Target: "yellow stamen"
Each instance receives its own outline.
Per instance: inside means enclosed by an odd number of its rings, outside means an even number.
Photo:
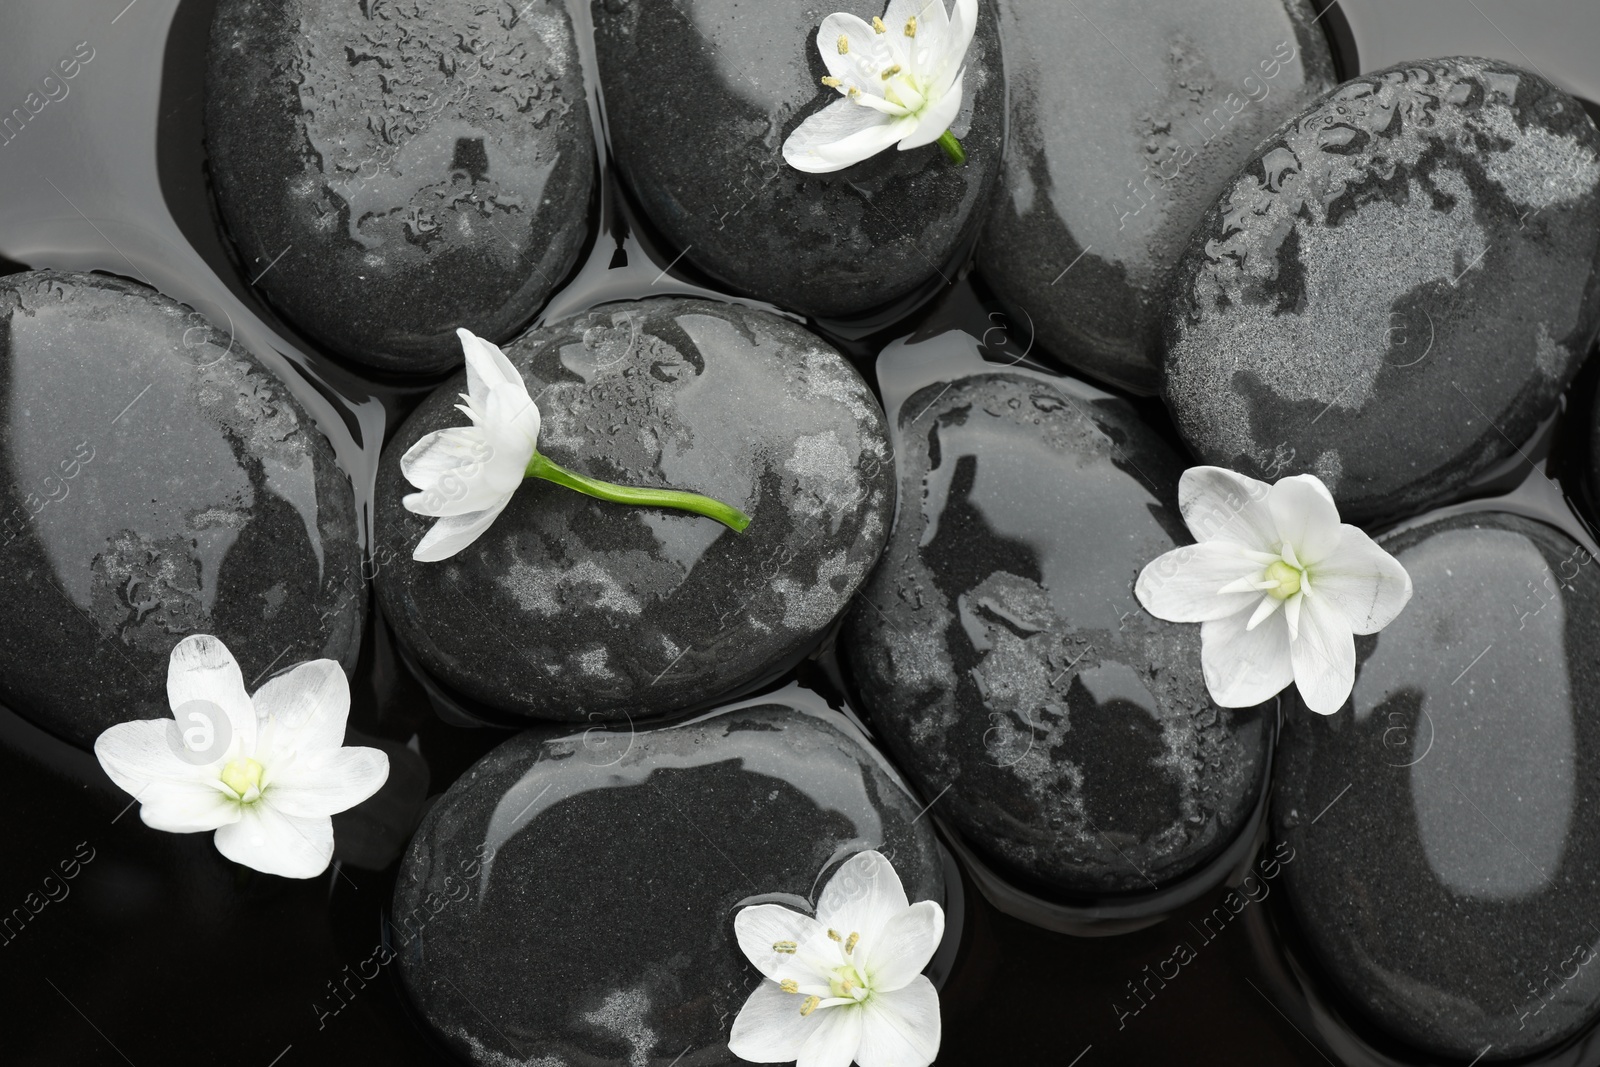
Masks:
[[[843,939],[841,935],[835,930],[830,928],[827,932],[829,938],[837,942],[841,942]]]
[[[778,941],[773,944],[773,951],[777,953],[788,954],[795,954],[797,951],[797,943],[793,941]]]
[[[260,763],[250,758],[230,761],[223,769],[220,776],[223,783],[242,797],[246,795],[252,788],[259,788],[264,768]]]
[[[849,53],[849,38],[845,35],[841,34],[837,40],[837,49],[839,54],[844,55]]]
[[[886,32],[887,28],[881,17],[874,16],[872,20],[873,27],[876,33],[881,34]]]
[[[798,984],[796,980],[792,979],[785,979],[780,983],[780,987],[784,993],[790,994],[794,994],[798,993]]]
[[[881,75],[882,79],[886,81],[901,72],[902,68],[900,64],[894,64],[884,70]]]
[[[848,89],[847,95],[853,99],[861,95],[861,90],[858,88],[853,86]]]
[[[917,19],[914,15],[909,17],[905,25],[904,31],[904,35],[909,38],[915,38],[917,31]]]
[[[800,1013],[803,1017],[808,1016],[816,1009],[820,1002],[820,998],[814,994],[806,998],[801,1007]]]
[[[845,943],[845,951],[847,955],[853,952],[854,947],[859,943],[859,933],[852,932],[849,936]]]
[[[833,88],[839,88],[842,83],[839,78],[832,76],[826,76],[821,79],[821,83],[826,86]]]
[[[842,983],[842,988],[845,992],[849,992],[856,987],[857,983],[852,979],[847,978]]]

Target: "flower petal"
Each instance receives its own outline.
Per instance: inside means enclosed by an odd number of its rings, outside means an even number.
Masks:
[[[962,106],[962,84],[963,72],[959,73],[953,83],[945,92],[943,96],[933,101],[924,108],[917,118],[917,124],[913,131],[898,144],[901,151],[931,144],[947,131],[956,118]]]
[[[255,694],[255,704],[259,720],[260,743],[257,748],[257,757],[271,772],[273,756],[291,752],[306,754],[338,750],[343,741],[350,705],[350,693],[347,679],[338,663],[328,658],[299,663],[292,669],[269,680]]]
[[[938,994],[926,976],[917,975],[908,986],[889,992],[876,992],[863,1006],[863,1028],[856,1059],[860,1067],[925,1067],[937,1057],[941,1039],[941,1021]]]
[[[1297,475],[1279,480],[1269,491],[1267,500],[1280,540],[1292,546],[1300,567],[1313,566],[1335,550],[1339,544],[1341,527],[1337,508],[1330,493],[1321,481],[1313,475]]]
[[[861,1043],[864,1013],[858,1006],[849,1006],[816,1011],[812,1014],[823,1016],[799,1051],[796,1067],[849,1067],[855,1058]]]
[[[137,795],[140,805],[140,818],[147,825],[162,832],[187,833],[214,830],[240,820],[242,806],[237,800],[222,791],[217,784],[200,781],[158,781],[149,783]]]
[[[1355,669],[1355,654],[1353,636],[1341,612],[1324,602],[1314,593],[1303,602],[1298,637],[1291,645],[1294,680],[1304,702],[1312,711],[1326,716],[1337,712],[1347,701],[1353,688]]]
[[[866,851],[849,858],[831,878],[818,901],[817,918],[820,923],[843,934],[858,933],[870,952],[887,923],[910,907],[901,882],[891,863],[877,851]]]
[[[1254,590],[1223,593],[1224,588],[1244,580],[1260,578],[1263,564],[1242,555],[1237,544],[1217,541],[1185,546],[1169,551],[1145,566],[1135,583],[1135,593],[1141,604],[1155,617],[1174,622],[1204,622],[1226,617],[1252,607],[1261,596]]]
[[[214,841],[217,848],[226,858],[264,873],[291,878],[311,878],[326,870],[332,857],[333,835],[331,819],[325,816],[317,818],[296,818],[277,811],[264,800],[240,806],[241,817],[237,822],[223,826],[216,831]]]
[[[1322,601],[1323,605],[1339,611],[1354,634],[1373,634],[1387,626],[1405,607],[1412,595],[1412,582],[1403,566],[1359,528],[1344,523],[1338,547],[1319,562],[1312,573],[1312,596]]]
[[[943,909],[934,901],[919,901],[889,920],[873,942],[865,942],[859,950],[874,994],[901,989],[910,984],[927,965],[943,938],[945,923]]]
[[[472,544],[488,529],[510,501],[510,495],[496,505],[483,511],[464,515],[443,517],[437,520],[419,542],[413,552],[413,559],[420,562],[437,562],[455,555]]]
[[[978,7],[977,0],[955,0],[954,7],[949,16],[949,24],[943,40],[943,50],[951,66],[958,66],[964,58],[975,32],[978,15]]]
[[[496,448],[488,433],[476,427],[453,427],[426,435],[407,451],[401,461],[402,470],[409,481],[423,491],[403,498],[403,506],[411,512],[436,517],[464,514],[484,510],[519,484],[523,473],[519,468],[509,486],[500,474],[505,464],[495,465]]]
[[[170,706],[175,710],[192,701],[205,701],[219,706],[226,715],[234,740],[243,752],[252,752],[255,744],[256,716],[236,660],[221,640],[211,635],[195,634],[181,640],[170,653],[167,686]]]
[[[896,63],[904,63],[906,57],[893,40],[893,34],[877,34],[869,23],[851,13],[833,13],[822,21],[817,36],[817,46],[830,75],[844,83],[844,87],[856,87],[864,93],[880,98],[884,97],[885,83],[880,72]],[[842,54],[837,45],[841,36],[847,41],[847,50]]]
[[[463,348],[466,366],[469,396],[481,402],[492,389],[510,383],[526,391],[521,375],[499,347],[463,328],[458,328],[457,334]]]
[[[512,386],[501,386],[491,391],[486,407],[486,430],[494,450],[484,468],[494,484],[511,491],[525,474],[525,468],[535,449],[540,425],[540,416],[537,406],[525,390]]]
[[[845,99],[836,102],[804,120],[788,138],[783,147],[784,158],[792,167],[810,173],[836,172],[876,154],[904,137],[914,123],[914,119],[893,117]]]
[[[916,36],[902,43],[909,61],[908,68],[926,83],[930,73],[936,76],[947,61],[958,68],[962,57],[958,55],[952,57],[947,54],[950,20],[943,0],[891,0],[884,19],[892,34],[897,32],[903,35],[907,18],[914,15],[917,19]]]
[[[742,908],[735,917],[734,923],[737,942],[749,960],[766,977],[775,981],[788,977],[801,978],[796,972],[798,963],[797,954],[776,952],[773,948],[774,943],[790,941],[799,946],[804,945],[820,934],[825,936],[825,929],[815,918],[777,904],[761,904]]]
[[[221,765],[220,759],[204,763],[187,761],[178,753],[190,751],[184,745],[178,722],[168,719],[155,719],[114,724],[98,736],[93,747],[96,756],[108,776],[122,790],[136,797],[153,782],[203,782],[214,778]]]
[[[784,993],[774,981],[763,981],[750,996],[736,1018],[729,1035],[729,1050],[741,1059],[761,1063],[797,1061],[806,1042],[830,1011],[815,1011],[805,1017],[799,1012],[804,999],[798,995]]]
[[[1267,484],[1220,467],[1200,466],[1186,469],[1179,481],[1179,508],[1189,529],[1198,542],[1225,541],[1256,551],[1271,551],[1279,539],[1276,525],[1265,503],[1271,487]]]
[[[1251,707],[1272,698],[1296,679],[1289,644],[1286,621],[1280,614],[1251,630],[1245,629],[1251,613],[1242,612],[1227,618],[1205,622],[1202,626],[1202,665],[1205,681],[1213,701],[1224,707]]]
[[[383,785],[389,774],[388,756],[379,749],[364,747],[347,747],[332,751],[298,755],[280,771],[268,766],[270,777],[264,796],[273,807],[287,816],[306,818],[331,815],[350,809],[375,794]]]

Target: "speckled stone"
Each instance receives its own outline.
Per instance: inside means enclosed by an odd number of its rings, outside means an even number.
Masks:
[[[804,119],[840,98],[818,82],[827,72],[816,46],[817,26],[834,8],[806,0],[593,0],[597,47],[612,147],[623,178],[653,224],[691,262],[725,287],[810,315],[836,317],[866,312],[925,287],[944,286],[981,221],[1000,173],[1005,130],[1005,89],[997,21],[989,0],[980,0],[978,29],[967,55],[964,106],[951,128],[969,154],[965,166],[952,166],[934,144],[905,152],[893,148],[835,174],[810,175],[784,162],[781,145]]]
[[[910,900],[945,901],[940,853],[921,804],[846,718],[793,688],[756,707],[720,712],[671,729],[564,736],[524,732],[496,748],[452,786],[421,826],[398,876],[390,933],[405,985],[426,1020],[466,1062],[491,1067],[525,1063],[546,1067],[648,1067],[680,1057],[701,1067],[739,1064],[726,1045],[733,1019],[761,978],[736,945],[732,921],[741,905],[783,902],[808,912],[837,865],[860,851],[877,848],[893,862]]]
[[[1042,350],[1078,369],[1139,393],[1157,392],[1160,382],[1160,327],[1167,305],[1166,280],[1201,218],[1264,137],[1336,83],[1327,41],[1305,0],[1237,0],[1199,5],[1150,0],[1001,0],[1012,119],[1002,182],[979,249],[979,269],[1006,309],[1014,336],[1035,335]]]
[[[529,322],[575,263],[588,234],[588,211],[596,179],[593,134],[574,32],[564,0],[539,0],[517,5],[441,0],[421,4],[308,0],[222,0],[216,6],[207,70],[206,125],[211,175],[222,217],[242,259],[241,268],[290,322],[338,353],[384,370],[430,372],[461,363],[454,331],[460,325],[499,342]]]
[[[328,656],[353,668],[366,606],[353,492],[328,443],[282,384],[235,341],[188,308],[145,287],[103,275],[33,271],[0,279],[0,457],[5,467],[0,497],[0,701],[53,732],[85,747],[114,722],[169,716],[165,678],[169,652],[185,635],[200,632],[220,636],[240,663],[247,683],[272,665]]]
[[[1123,402],[1069,380],[981,374],[923,388],[904,402],[896,441],[902,506],[885,558],[849,615],[839,644],[874,729],[913,783],[989,862],[1022,887],[1060,897],[1149,891],[1177,880],[1223,850],[1253,812],[1262,791],[1271,746],[1273,705],[1243,710],[1219,709],[1207,696],[1200,669],[1200,627],[1162,623],[1141,610],[1131,588],[1144,564],[1189,539],[1175,503],[1182,462]]]
[[[455,409],[465,375],[445,384],[418,408],[386,448],[378,477],[376,526],[379,551],[395,560],[376,577],[380,601],[402,645],[433,676],[480,704],[521,716],[579,722],[708,705],[781,673],[808,652],[856,591],[882,551],[893,509],[893,474],[883,412],[864,381],[831,347],[789,320],[740,306],[699,300],[664,298],[609,306],[531,332],[506,349],[542,409],[539,450],[561,465],[607,481],[701,492],[741,508],[754,519],[743,535],[691,513],[604,503],[537,479],[524,483],[492,527],[468,549],[444,562],[417,564],[410,555],[432,520],[404,511],[399,457],[427,432],[464,422]]]
[[[1267,479],[1298,473],[1317,474],[1350,518],[1367,519],[1410,512],[1457,489],[1525,443],[1570,381],[1600,322],[1600,136],[1579,104],[1535,74],[1495,61],[1459,58],[1427,61],[1363,76],[1344,85],[1273,136],[1201,224],[1176,274],[1167,334],[1166,395],[1182,433],[1203,460]]]
[[[1291,709],[1280,749],[1273,812],[1297,859],[1287,870],[1287,896],[1327,980],[1396,1036],[1417,1047],[1465,1062],[1492,1045],[1485,1059],[1515,1058],[1554,1044],[1600,1016],[1600,660],[1600,568],[1580,545],[1550,527],[1503,513],[1475,512],[1418,526],[1383,539],[1414,579],[1414,598],[1394,623],[1374,637],[1357,638],[1358,668],[1352,702],[1332,717]]]

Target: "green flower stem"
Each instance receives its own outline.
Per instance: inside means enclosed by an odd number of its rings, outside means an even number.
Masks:
[[[947,129],[937,140],[937,143],[952,164],[957,165],[963,165],[966,161],[966,154],[964,149],[957,138]]]
[[[752,519],[739,509],[703,495],[679,491],[628,487],[589,478],[559,466],[536,451],[526,468],[525,477],[543,479],[601,500],[630,505],[654,506],[689,511],[718,521],[737,532],[745,531]]]

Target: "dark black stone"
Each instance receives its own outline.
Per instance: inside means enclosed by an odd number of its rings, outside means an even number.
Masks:
[[[605,307],[534,331],[506,348],[543,412],[539,450],[561,465],[610,482],[697,491],[744,509],[754,521],[743,535],[688,513],[604,503],[544,481],[526,481],[490,529],[471,547],[442,563],[415,563],[410,554],[433,520],[404,511],[399,456],[426,433],[465,421],[454,407],[465,388],[463,373],[423,402],[386,448],[378,477],[376,535],[383,566],[376,579],[381,602],[401,644],[433,675],[466,696],[502,711],[538,718],[582,721],[708,705],[778,674],[804,655],[855,593],[882,551],[893,509],[893,480],[883,412],[864,381],[830,346],[785,318],[731,304],[664,298]]]
[[[1336,83],[1327,41],[1305,0],[1239,0],[1201,5],[1155,0],[1003,0],[1011,121],[1002,186],[979,248],[979,267],[1008,311],[1015,336],[1027,337],[1030,324],[1044,350],[1075,367],[1139,393],[1154,393],[1160,384],[1160,327],[1167,305],[1166,280],[1202,216],[1266,135]]]
[[[1511,455],[1552,411],[1600,324],[1600,135],[1578,103],[1534,74],[1497,61],[1457,58],[1422,62],[1362,76],[1340,88],[1271,137],[1201,224],[1174,278],[1174,297],[1166,333],[1166,395],[1182,433],[1202,459],[1268,480],[1294,473],[1318,474],[1351,519],[1413,512]]]
[[[809,910],[838,863],[874,847],[893,861],[910,900],[945,901],[940,853],[920,803],[844,717],[791,689],[756,707],[720,713],[672,728],[552,737],[530,731],[504,742],[457,782],[424,820],[399,874],[390,932],[405,984],[424,1017],[471,1064],[663,1065],[690,1049],[685,1061],[708,1067],[740,1063],[726,1047],[731,1022],[761,978],[736,945],[732,920],[742,904],[776,901]]]
[[[167,716],[166,673],[170,649],[189,633],[210,633],[222,638],[241,665],[247,685],[268,667],[326,656],[354,667],[366,600],[353,489],[325,439],[282,383],[234,341],[188,308],[143,286],[101,275],[34,271],[0,279],[0,458],[5,472],[0,497],[0,702],[81,746],[118,721]]]
[[[1528,519],[1478,511],[1421,525],[1383,539],[1414,579],[1415,596],[1397,620],[1375,637],[1357,638],[1358,667],[1352,703],[1330,718],[1290,708],[1275,778],[1274,816],[1296,855],[1285,886],[1302,930],[1331,981],[1360,1008],[1409,1044],[1465,1062],[1492,1045],[1487,1059],[1515,1058],[1568,1037],[1600,1014],[1600,919],[1600,660],[1600,572],[1591,556],[1565,535]]]
[[[901,509],[885,558],[849,615],[840,645],[875,730],[914,782],[978,851],[1012,879],[1059,896],[1149,891],[1178,879],[1221,852],[1256,809],[1267,770],[1274,706],[1232,711],[1210,703],[1200,672],[1200,628],[1160,622],[1142,611],[1131,589],[1138,572],[1158,555],[1190,540],[1175,505],[1181,460],[1124,403],[1065,379],[986,373],[925,388],[904,401],[897,440]]]
[[[818,82],[827,73],[815,43],[820,21],[835,9],[806,0],[593,0],[597,47],[612,147],[624,179],[652,222],[692,263],[728,287],[812,316],[848,316],[874,309],[954,271],[953,261],[980,224],[1000,172],[1005,120],[1005,90],[996,17],[987,0],[980,0],[978,29],[967,55],[964,108],[951,128],[969,153],[965,166],[952,166],[935,145],[904,152],[892,148],[838,173],[814,175],[797,171],[782,160],[782,144],[803,119],[840,98]]]
[[[527,323],[571,269],[586,239],[595,168],[593,134],[573,28],[562,0],[507,6],[460,0],[431,0],[424,4],[298,0],[221,0],[216,9],[207,70],[206,124],[211,174],[222,216],[242,258],[242,269],[293,324],[341,354],[385,370],[436,371],[461,361],[456,327],[504,341]]]

